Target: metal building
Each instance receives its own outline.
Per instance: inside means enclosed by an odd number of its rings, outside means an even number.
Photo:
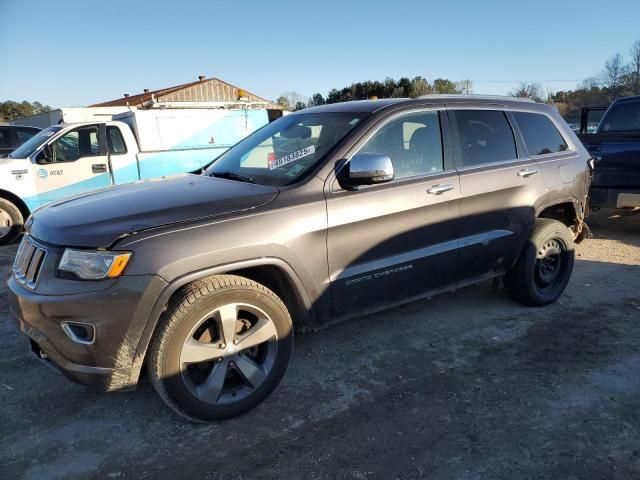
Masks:
[[[141,93],[132,95],[126,94],[120,98],[95,104],[89,107],[104,107],[127,106],[136,107],[149,106],[156,103],[164,104],[177,103],[232,103],[236,102],[246,105],[250,108],[256,108],[272,110],[283,110],[280,105],[216,78],[207,79],[200,75],[197,81],[152,91],[146,89]]]

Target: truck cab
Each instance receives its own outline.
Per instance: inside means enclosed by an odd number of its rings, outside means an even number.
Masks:
[[[54,125],[42,130],[4,158],[0,158],[0,174],[3,179],[0,189],[0,245],[10,243],[21,233],[24,222],[33,211],[51,202],[95,190],[138,180],[198,171],[243,138],[269,122],[269,114],[263,109],[193,108],[156,108],[152,109],[135,109],[115,115],[109,120]]]
[[[592,207],[621,208],[631,208],[640,207],[640,96],[635,96],[617,99],[608,108],[598,107],[583,108],[581,119],[581,128],[579,137],[594,159],[594,172],[590,192],[590,198]],[[590,133],[590,125],[594,124],[593,118],[597,115],[602,115],[594,133]]]
[[[91,123],[55,125],[41,131],[0,161],[0,173],[3,179],[0,197],[5,202],[0,209],[6,212],[0,235],[0,242],[9,243],[19,234],[21,225],[31,212],[52,201],[119,183],[138,179],[136,164],[137,142],[130,128],[122,122]],[[117,180],[114,174],[116,166],[119,172]]]

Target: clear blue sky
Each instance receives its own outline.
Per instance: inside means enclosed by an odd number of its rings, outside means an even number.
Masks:
[[[619,52],[626,56],[633,41],[640,38],[640,0],[523,2],[487,0],[372,2],[322,0],[313,2],[295,1],[224,2],[216,1],[80,1],[0,0],[0,99],[35,100],[54,106],[77,106],[110,99],[147,88],[155,89],[195,80],[199,74],[217,77],[273,100],[283,91],[297,91],[305,95],[342,87],[354,81],[421,75],[431,81],[439,76],[455,80],[470,78],[474,83],[474,93],[506,94],[521,81],[537,81],[554,90],[572,88],[580,81],[599,72],[606,59]]]

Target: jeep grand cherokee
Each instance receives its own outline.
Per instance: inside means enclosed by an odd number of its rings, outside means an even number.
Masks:
[[[588,153],[553,107],[514,99],[464,96],[430,96],[421,98],[350,102],[311,108],[278,119],[232,147],[202,172],[114,187],[54,203],[35,212],[28,221],[9,283],[11,310],[36,353],[59,367],[69,378],[107,390],[134,388],[144,367],[158,393],[171,408],[190,419],[207,421],[231,417],[253,408],[271,393],[285,373],[293,348],[293,330],[311,330],[336,320],[377,310],[496,277],[503,277],[507,293],[518,302],[537,307],[555,301],[565,289],[574,265],[574,244],[588,231],[584,223],[590,174]]]

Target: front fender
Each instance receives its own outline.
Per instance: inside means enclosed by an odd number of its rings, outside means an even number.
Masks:
[[[214,275],[227,273],[248,268],[264,266],[272,266],[278,268],[285,273],[296,290],[298,295],[307,311],[313,312],[313,304],[303,283],[294,270],[287,262],[279,258],[269,257],[262,257],[203,269],[183,275],[168,283],[155,302],[139,341],[136,349],[132,366],[130,373],[129,384],[133,385],[137,384],[148,348],[161,316],[165,309],[171,297],[181,288],[195,281]]]

